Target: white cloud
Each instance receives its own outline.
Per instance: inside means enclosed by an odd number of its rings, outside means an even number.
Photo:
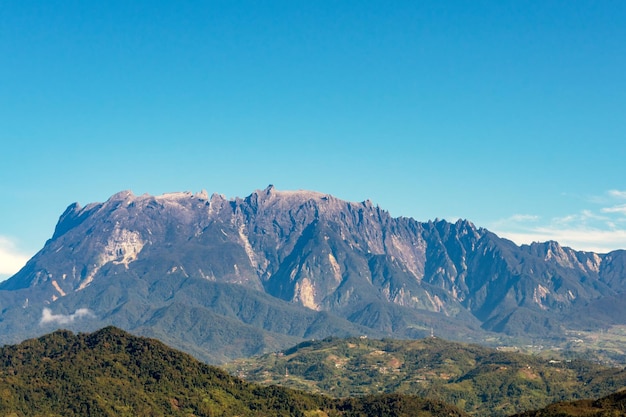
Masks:
[[[73,322],[77,319],[86,318],[91,318],[95,317],[93,313],[89,309],[85,308],[78,309],[72,314],[67,315],[61,314],[53,314],[49,308],[44,308],[42,312],[42,316],[40,321],[40,325],[54,323],[62,325],[63,324],[68,324]]]
[[[624,219],[620,214],[626,214],[626,205],[615,207],[611,209],[601,208],[599,213],[589,209],[583,209],[580,213],[566,215],[543,221],[537,216],[516,214],[508,218],[494,222],[486,227],[500,236],[511,240],[518,244],[529,244],[535,242],[556,241],[564,246],[568,246],[576,250],[591,251],[601,253],[606,253],[618,249],[626,249],[626,229],[618,227]]]
[[[587,219],[592,218],[589,213],[583,212],[578,215],[569,215],[561,217],[551,219],[552,224],[561,226],[562,227],[567,227],[567,225],[584,222]]]
[[[495,231],[499,236],[504,237],[513,241],[518,244],[529,244],[535,242],[543,242],[551,240],[556,241],[563,246],[567,246],[577,250],[590,251],[600,253],[606,253],[618,249],[626,249],[626,230],[573,229],[575,228],[562,229],[546,227],[530,229],[524,231],[504,231],[506,230]]]
[[[608,192],[609,196],[620,199],[626,199],[626,191],[616,190],[611,190],[609,191]]]
[[[512,216],[511,216],[509,220],[515,222],[534,222],[539,221],[540,217],[536,215],[520,214],[516,214]]]
[[[19,271],[26,263],[29,260],[30,256],[20,252],[16,247],[12,240],[6,237],[0,236],[0,280],[7,278]]]
[[[600,205],[612,204],[618,201],[626,200],[626,191],[618,190],[613,190],[606,191],[602,194],[597,194],[586,197],[586,202],[588,203]]]
[[[539,221],[540,217],[536,215],[524,214],[515,214],[507,218],[498,220],[490,223],[487,227],[492,231],[496,232],[494,231],[501,229],[516,229],[522,227],[528,223],[535,223]]]
[[[607,213],[618,213],[626,215],[626,204],[622,204],[624,205],[619,205],[611,207],[603,208],[601,210],[602,212]]]

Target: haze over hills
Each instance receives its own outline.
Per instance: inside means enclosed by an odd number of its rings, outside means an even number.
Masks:
[[[243,198],[227,199],[219,194],[181,193],[136,196],[127,191],[116,194],[103,203],[73,204],[62,214],[51,239],[15,276],[0,284],[0,342],[11,343],[47,332],[58,326],[90,331],[111,324],[136,333],[155,337],[213,363],[288,347],[304,339],[357,335],[420,338],[433,331],[447,339],[479,342],[517,338],[566,341],[569,332],[625,325],[626,250],[604,254],[576,251],[553,242],[519,246],[465,220],[420,222],[410,218],[395,218],[369,201],[354,203],[312,191],[280,191],[271,186]]]

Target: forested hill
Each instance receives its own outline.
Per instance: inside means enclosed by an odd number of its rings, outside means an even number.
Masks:
[[[595,398],[612,393],[626,386],[626,370],[602,366],[588,361],[555,357],[548,358],[431,338],[416,340],[373,339],[360,337],[346,339],[334,338],[305,342],[281,352],[235,361],[225,366],[232,373],[241,376],[252,382],[280,385],[339,397],[393,392],[437,399],[456,406],[473,415],[489,417],[510,415],[519,412],[540,408],[557,401],[585,398]]]
[[[512,417],[565,417],[570,416],[599,417],[626,416],[626,391],[621,391],[596,400],[592,400],[588,399],[568,402],[561,402],[550,405],[542,409],[522,413]]]
[[[62,330],[12,346],[0,348],[0,415],[36,416],[221,416],[373,416],[464,416],[465,414],[440,402],[421,399],[413,396],[391,395],[339,400],[278,387],[261,387],[230,376],[217,368],[206,365],[153,339],[134,337],[114,327],[109,327],[90,334],[76,334]]]

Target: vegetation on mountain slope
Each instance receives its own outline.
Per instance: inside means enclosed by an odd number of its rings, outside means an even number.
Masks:
[[[230,372],[255,382],[280,385],[340,397],[394,392],[438,399],[457,406],[469,413],[482,416],[503,416],[526,410],[536,409],[557,401],[584,398],[594,398],[614,392],[626,385],[626,370],[606,367],[587,361],[561,358],[545,359],[537,356],[446,341],[438,338],[407,341],[389,339],[379,340],[365,338],[329,339],[306,342],[285,351],[254,358],[238,360],[225,366]]]
[[[519,414],[513,417],[565,417],[569,416],[576,417],[614,417],[626,415],[626,391],[620,391],[596,400],[587,399],[575,401],[554,403],[540,410],[529,411]]]
[[[6,346],[0,349],[0,415],[11,416],[304,416],[312,417],[372,416],[463,416],[464,414],[451,406],[413,396],[391,395],[370,396],[362,399],[336,399],[275,386],[264,387],[246,382],[208,365],[202,364],[188,355],[169,348],[156,340],[132,336],[114,327],[109,327],[91,334],[76,334],[63,330],[13,346]]]

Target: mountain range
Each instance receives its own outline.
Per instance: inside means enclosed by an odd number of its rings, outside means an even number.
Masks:
[[[62,327],[87,332],[109,325],[159,339],[211,363],[282,349],[307,339],[360,335],[376,337],[421,338],[432,332],[447,339],[476,342],[555,341],[564,344],[578,332],[626,326],[626,251],[620,250],[604,254],[572,250],[553,241],[520,246],[466,220],[421,222],[404,216],[396,218],[371,202],[348,202],[326,194],[309,191],[278,191],[271,185],[244,198],[229,199],[218,194],[180,192],[156,196],[119,192],[103,203],[71,204],[60,217],[51,240],[16,274],[0,284],[0,343],[14,343]]]

